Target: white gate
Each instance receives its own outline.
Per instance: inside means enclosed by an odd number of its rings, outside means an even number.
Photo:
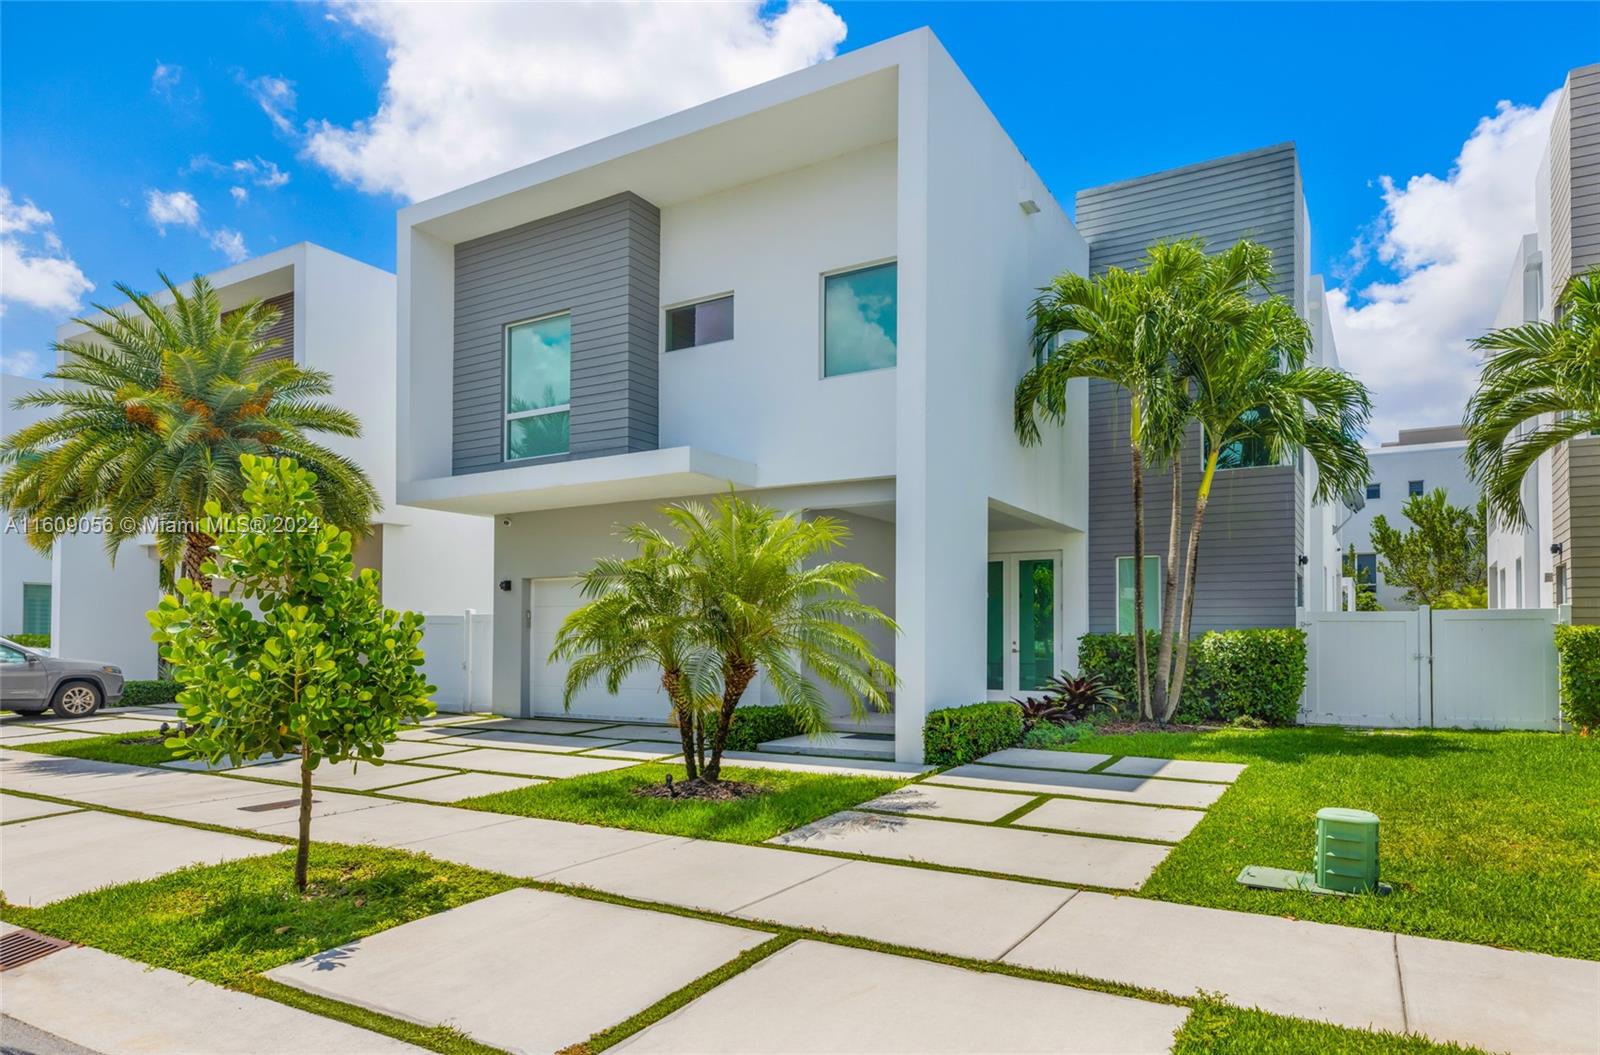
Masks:
[[[1302,613],[1301,627],[1307,632],[1308,670],[1301,720],[1306,723],[1382,727],[1422,727],[1556,729],[1560,727],[1553,628],[1559,617],[1556,609],[1493,609],[1434,611],[1426,607],[1413,611]]]
[[[468,611],[459,615],[425,614],[423,628],[424,674],[435,687],[434,704],[439,711],[460,712],[489,709],[488,702],[492,640],[492,616]]]

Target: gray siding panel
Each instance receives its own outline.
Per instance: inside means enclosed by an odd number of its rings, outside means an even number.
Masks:
[[[1216,250],[1247,236],[1273,249],[1275,268],[1274,291],[1299,302],[1295,265],[1303,248],[1296,245],[1299,177],[1294,146],[1287,144],[1079,192],[1075,223],[1089,244],[1091,271],[1138,267],[1148,244],[1199,234]],[[1297,564],[1306,513],[1294,465],[1219,471],[1212,490],[1200,546],[1193,630],[1294,626]],[[1122,389],[1091,381],[1089,415],[1089,623],[1092,633],[1116,630],[1115,558],[1131,555],[1133,526],[1128,443],[1128,399]],[[1171,475],[1149,474],[1146,481],[1146,552],[1166,562],[1171,508]],[[1190,436],[1183,458],[1183,515],[1179,548],[1185,544],[1202,465],[1202,445],[1197,431]]]
[[[267,306],[274,308],[279,312],[278,320],[263,333],[266,339],[279,341],[279,345],[256,357],[257,363],[283,359],[293,359],[295,350],[293,345],[295,305],[293,292],[264,300]]]
[[[454,427],[453,471],[457,474],[497,469],[504,465],[504,326],[517,321],[562,312],[572,314],[570,453],[539,461],[592,457],[656,449],[658,434],[659,211],[639,196],[625,193],[458,245],[455,258]]]

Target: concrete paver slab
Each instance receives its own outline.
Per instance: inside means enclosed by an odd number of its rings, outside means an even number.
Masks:
[[[491,826],[509,820],[505,815],[415,803],[378,800],[378,804],[369,809],[339,812],[326,817],[312,826],[313,839],[326,842],[397,847],[432,838]],[[262,833],[289,836],[297,834],[297,821],[291,817],[282,823],[259,829]]]
[[[589,752],[589,756],[626,759],[634,761],[655,761],[681,758],[681,751],[676,745],[663,742],[639,741],[631,741],[614,745],[610,745],[594,749]]]
[[[624,724],[605,727],[583,735],[619,741],[636,740],[677,744],[681,743],[679,731],[676,727],[641,724]]]
[[[384,745],[382,760],[386,762],[407,761],[451,754],[466,749],[466,745],[456,744],[447,738],[429,742],[409,741],[395,741]]]
[[[732,1055],[777,1055],[781,1053],[955,1053],[959,1052],[1120,1053],[1168,1051],[1188,1009],[840,946],[802,940],[778,952],[620,1044],[616,1051],[728,1053]],[[797,995],[804,994],[804,1011],[796,1008]]]
[[[782,853],[759,847],[693,840],[657,843],[569,868],[544,877],[551,882],[589,887],[620,895],[712,911],[727,913],[841,866],[839,861],[818,855]]]
[[[408,728],[396,734],[398,740],[424,743],[437,741],[441,739],[466,735],[468,730],[458,725],[450,726],[434,726],[419,728]]]
[[[324,762],[312,771],[313,788],[360,790],[371,790],[398,785],[437,776],[439,771],[399,762],[348,761],[336,763]],[[298,785],[301,778],[300,759],[296,757],[256,766],[240,771],[238,775],[260,780],[273,780]]]
[[[1188,997],[1202,990],[1223,994],[1231,1004],[1352,1027],[1402,1031],[1406,1028],[1392,934],[1246,913],[1083,892],[1004,958],[1006,962],[1149,987]]]
[[[20,796],[0,793],[0,824],[55,815],[75,811],[77,807],[27,798]]]
[[[512,1051],[530,1053],[558,1051],[620,1021],[765,940],[765,932],[519,888],[409,923],[268,972],[268,977],[302,989],[420,1023],[452,1025],[481,1042]],[[533,985],[529,972],[545,964]]]
[[[138,812],[156,812],[169,804],[197,802],[247,794],[260,786],[223,777],[180,773],[162,769],[11,751],[0,759],[0,777],[7,789],[42,794]]]
[[[1050,886],[852,860],[838,868],[738,910],[737,915],[977,959],[998,959],[1075,895],[1075,891]]]
[[[1169,852],[1171,847],[1018,829],[845,811],[777,837],[770,842],[827,851],[910,861],[1075,884],[1136,890]]]
[[[880,797],[861,804],[859,808],[920,816],[989,822],[995,821],[1033,800],[1033,795],[971,790],[918,783],[907,785]]]
[[[191,864],[211,864],[282,851],[276,843],[93,811],[26,821],[4,828],[4,894],[10,902],[35,907],[101,887],[152,878]]]
[[[725,764],[746,767],[841,775],[878,776],[894,778],[910,778],[932,770],[932,766],[865,759],[841,759],[796,755],[782,755],[766,752],[727,751],[723,756]]]
[[[528,733],[509,730],[490,729],[479,731],[475,729],[469,735],[441,738],[435,743],[554,753],[573,753],[591,749],[599,745],[609,745],[622,741],[608,741],[595,738],[557,735],[545,733]]]
[[[766,741],[759,745],[761,750],[789,754],[805,754],[872,759],[892,761],[894,757],[894,740],[892,736],[852,731],[830,731],[814,737],[803,734]]]
[[[1176,843],[1186,837],[1205,817],[1205,813],[1196,810],[1058,798],[1050,799],[1015,822],[1021,825],[1129,838],[1150,839]]]
[[[250,793],[242,796],[164,806],[160,811],[162,815],[182,820],[256,832],[298,819],[299,793],[297,788],[273,786],[245,781],[234,781],[240,786],[250,789]],[[386,800],[365,796],[317,790],[313,795],[312,817],[316,820],[344,813],[370,809],[386,804]],[[314,837],[320,830],[313,825]]]
[[[42,742],[90,738],[101,734],[73,729],[58,725],[12,725],[5,727],[0,743]]]
[[[1187,760],[1151,758],[1130,756],[1121,758],[1101,771],[1105,773],[1227,783],[1233,783],[1248,767],[1242,764]]]
[[[185,771],[214,773],[266,764],[283,760],[286,756],[275,757],[269,754],[265,754],[241,762],[228,757],[214,765],[200,759],[187,758],[161,763],[162,768],[181,770]]]
[[[474,724],[475,729],[508,731],[562,735],[573,735],[605,728],[608,723],[602,722],[552,718],[504,718],[496,717]]]
[[[543,777],[556,779],[625,768],[636,763],[628,760],[610,759],[526,751],[495,749],[481,749],[433,760],[423,760],[423,764],[458,769]]]
[[[58,727],[100,736],[115,734],[144,735],[158,735],[161,721],[153,718],[109,717],[105,718],[92,718],[62,723]]]
[[[1525,1055],[1573,1055],[1600,1052],[1600,962],[1398,935],[1396,949],[1410,1029],[1436,1039]]]
[[[75,946],[5,973],[5,1012],[35,1027],[87,1049],[121,1055],[160,1055],[195,1050],[200,1035],[207,1055],[303,1055],[308,1052],[340,1052],[352,1055],[408,1055],[425,1051],[401,1041],[267,999],[236,992],[165,969],[157,969],[92,948]]]
[[[582,863],[632,851],[662,841],[685,842],[679,837],[541,819],[482,813],[503,823],[410,842],[405,849],[452,862],[524,878],[537,878]]]
[[[970,764],[953,768],[928,780],[933,783],[963,786],[981,789],[1010,790],[1159,805],[1202,807],[1209,806],[1227,790],[1224,785],[1190,783],[1133,777]]]
[[[385,794],[442,803],[451,803],[474,797],[535,786],[546,782],[535,778],[525,778],[483,773],[466,772],[457,774],[447,774],[434,779],[389,790]]]
[[[1002,766],[1013,766],[1072,771],[1086,771],[1110,759],[1111,755],[1079,752],[1024,748],[1008,748],[987,755],[977,760],[980,764]]]

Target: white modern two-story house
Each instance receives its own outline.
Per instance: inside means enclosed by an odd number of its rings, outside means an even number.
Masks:
[[[1012,430],[1012,387],[1030,364],[1026,310],[1036,288],[1064,269],[1088,271],[1088,246],[935,37],[922,29],[406,208],[398,217],[399,334],[398,499],[405,505],[494,516],[494,709],[522,715],[562,713],[563,667],[546,662],[557,626],[579,600],[573,580],[603,554],[623,552],[615,526],[651,518],[663,503],[735,489],[782,508],[842,518],[855,536],[842,556],[868,564],[884,577],[864,594],[901,626],[876,644],[900,673],[893,724],[898,759],[920,760],[924,717],[932,709],[1016,693],[1075,661],[1075,639],[1087,629],[1087,390],[1075,391],[1071,421],[1036,448],[1020,447]],[[667,709],[654,676],[642,675],[614,697],[598,686],[573,700],[573,715],[662,719]]]

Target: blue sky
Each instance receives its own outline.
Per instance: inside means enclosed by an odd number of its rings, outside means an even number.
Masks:
[[[784,5],[581,10],[561,5],[388,9],[292,4],[6,4],[0,5],[0,179],[9,196],[6,286],[0,345],[7,370],[40,371],[54,327],[80,303],[114,297],[113,282],[152,287],[158,267],[181,278],[305,239],[392,269],[395,208],[411,195],[491,172],[763,77],[921,25],[931,26],[1066,208],[1075,189],[1288,139],[1299,143],[1318,270],[1343,279],[1347,325],[1339,340],[1349,366],[1374,369],[1382,430],[1412,415],[1445,416],[1451,403],[1426,404],[1437,371],[1464,385],[1458,346],[1491,271],[1509,266],[1514,216],[1474,241],[1427,228],[1424,214],[1464,210],[1506,212],[1483,185],[1522,187],[1541,105],[1571,67],[1600,60],[1600,4],[1267,5],[840,3],[786,12]],[[1384,374],[1382,365],[1413,345],[1417,319],[1434,328],[1405,367],[1422,385]],[[1375,282],[1410,313],[1402,327],[1371,307]],[[1451,184],[1451,169],[1476,137],[1483,150],[1470,179]],[[682,68],[682,56],[699,51],[723,63],[721,73]],[[1365,269],[1354,268],[1348,253],[1359,240],[1370,249]],[[1521,108],[1480,129],[1503,99]],[[21,275],[17,257],[57,264]],[[1382,176],[1401,189],[1386,209]],[[378,110],[387,82],[393,95],[387,119]]]

